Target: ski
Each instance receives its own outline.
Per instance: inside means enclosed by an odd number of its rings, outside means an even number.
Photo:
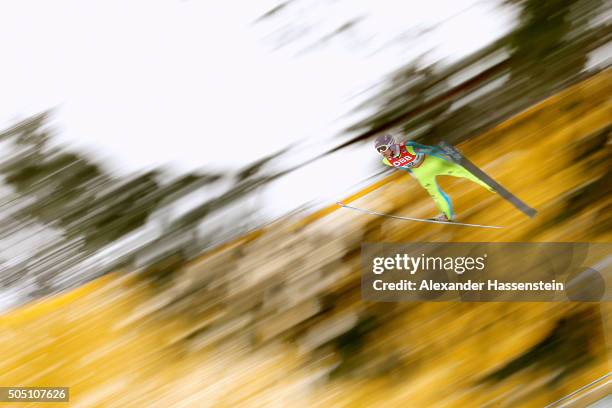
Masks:
[[[336,203],[341,207],[357,211],[368,214],[375,215],[392,218],[404,220],[442,224],[447,224],[460,226],[464,226],[484,228],[492,228],[496,229],[503,228],[502,226],[496,226],[475,224],[463,223],[451,221],[442,221],[430,219],[423,219],[419,218],[405,217],[382,213],[365,209],[355,207],[347,205],[341,202]]]
[[[455,162],[468,170],[492,188],[501,196],[516,207],[519,210],[529,217],[533,217],[536,215],[537,211],[529,206],[502,186],[492,178],[485,173],[477,166],[468,160],[458,149],[443,140],[437,145]]]

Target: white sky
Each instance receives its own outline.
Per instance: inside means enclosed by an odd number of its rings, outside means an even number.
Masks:
[[[369,1],[303,2],[301,21],[318,22],[321,36],[351,16],[369,14],[361,33],[305,54],[298,54],[305,44],[314,43],[318,36],[308,36],[294,45],[273,52],[274,31],[296,20],[290,9],[285,18],[256,25],[250,24],[278,1],[227,0],[220,2],[201,0],[119,0],[81,1],[16,0],[0,2],[0,127],[4,128],[19,119],[54,106],[59,140],[77,144],[106,157],[114,169],[131,170],[170,162],[181,171],[199,167],[238,168],[288,144],[307,138],[311,146],[329,145],[335,135],[349,120],[338,120],[359,101],[351,97],[380,80],[384,74],[431,48],[430,60],[458,58],[483,46],[509,29],[513,16],[508,12],[500,13],[495,1],[429,0],[425,2]],[[363,171],[346,170],[367,156],[359,149],[345,152],[347,166],[340,166],[334,158],[297,176],[296,182],[284,181],[270,197],[279,195],[297,206],[322,191],[332,192],[373,172],[370,165]],[[395,47],[373,54],[373,50],[407,27],[424,26],[446,19],[446,23],[410,48]],[[224,154],[230,148],[241,148],[236,156]]]

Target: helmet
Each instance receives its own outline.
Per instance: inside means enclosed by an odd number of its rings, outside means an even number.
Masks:
[[[374,142],[374,146],[376,150],[380,152],[379,148],[385,146],[390,149],[395,157],[399,152],[399,146],[396,142],[394,138],[391,134],[385,134],[377,137]]]

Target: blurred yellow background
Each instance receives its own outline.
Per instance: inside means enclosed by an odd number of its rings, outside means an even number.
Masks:
[[[606,188],[610,172],[610,146],[605,130],[611,124],[612,71],[607,70],[541,103],[459,146],[465,155],[540,213],[530,220],[502,199],[464,180],[443,179],[441,184],[453,199],[460,221],[505,226],[495,230],[415,223],[370,216],[331,207],[302,218],[286,218],[229,243],[180,268],[164,280],[147,273],[134,275],[122,270],[89,283],[73,291],[18,308],[0,318],[0,384],[4,386],[70,386],[72,407],[229,407],[233,406],[326,407],[472,407],[543,407],[610,371],[611,304],[607,303],[422,303],[374,304],[360,301],[360,243],[365,242],[480,242],[611,242],[611,200]],[[427,218],[435,211],[432,200],[404,173],[390,176],[343,201],[382,212]],[[602,396],[603,388],[589,397]]]

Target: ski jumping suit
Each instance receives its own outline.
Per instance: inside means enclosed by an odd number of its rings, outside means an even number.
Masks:
[[[493,189],[462,166],[453,162],[447,157],[443,153],[442,149],[432,146],[426,146],[410,141],[403,144],[399,145],[399,156],[388,159],[383,158],[383,164],[404,170],[411,174],[430,195],[433,199],[436,205],[447,218],[453,220],[453,212],[451,200],[444,192],[436,182],[436,176],[443,175],[465,178],[478,184],[490,191],[495,192]]]

